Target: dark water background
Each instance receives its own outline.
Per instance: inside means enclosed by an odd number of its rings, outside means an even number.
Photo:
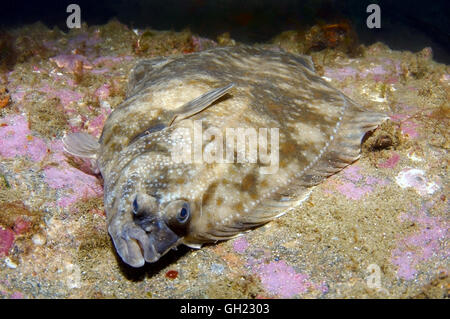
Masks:
[[[361,43],[370,44],[380,40],[393,49],[402,50],[418,51],[427,46],[432,46],[436,61],[450,64],[450,51],[449,47],[450,31],[450,0],[415,0],[411,1],[395,0],[296,0],[121,0],[68,0],[14,1],[2,1],[0,9],[0,26],[9,28],[40,21],[51,27],[57,26],[63,30],[68,30],[66,26],[66,8],[68,4],[75,3],[81,6],[81,19],[89,25],[105,23],[113,17],[128,25],[141,28],[148,27],[159,30],[181,30],[188,27],[195,33],[212,38],[224,32],[230,32],[232,38],[242,42],[250,43],[267,41],[277,34],[283,31],[308,27],[320,22],[331,23],[345,19],[350,20],[357,33]],[[367,14],[366,9],[371,2],[381,6],[381,29],[369,29],[366,25]]]

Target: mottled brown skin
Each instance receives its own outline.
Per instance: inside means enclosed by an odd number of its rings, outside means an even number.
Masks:
[[[332,87],[315,73],[310,58],[281,52],[245,47],[232,47],[215,49],[178,57],[142,61],[137,64],[130,77],[127,99],[107,118],[102,134],[97,160],[105,185],[105,204],[109,231],[119,254],[125,262],[135,267],[157,260],[171,248],[181,243],[192,246],[231,238],[249,229],[265,223],[299,204],[308,193],[309,189],[359,158],[361,139],[366,132],[373,129],[386,117],[382,114],[367,111]],[[279,168],[275,174],[261,174],[260,163],[207,164],[203,163],[177,164],[172,161],[170,152],[174,143],[173,132],[181,127],[191,128],[196,120],[203,120],[203,132],[210,127],[218,127],[225,137],[225,128],[279,128]],[[167,127],[173,117],[182,105],[211,90],[230,83],[236,84],[229,93],[201,112]],[[187,204],[190,211],[188,220],[180,224],[176,218]]]

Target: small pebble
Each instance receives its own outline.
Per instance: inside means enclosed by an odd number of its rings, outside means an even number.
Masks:
[[[225,268],[222,264],[213,263],[211,266],[211,271],[216,274],[222,274]]]
[[[16,269],[17,268],[17,264],[14,262],[8,257],[6,259],[5,257],[5,262],[6,266],[12,269]]]
[[[35,245],[40,246],[44,245],[46,243],[46,239],[45,236],[44,236],[40,234],[36,234],[32,236],[32,241]]]

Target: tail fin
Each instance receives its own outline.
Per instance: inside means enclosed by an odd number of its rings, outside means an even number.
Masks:
[[[365,110],[354,105],[348,111],[345,115],[340,127],[336,135],[323,155],[310,169],[306,171],[302,178],[303,186],[309,186],[316,185],[329,176],[341,170],[348,165],[357,160],[360,156],[362,139],[366,133],[375,129],[383,122],[388,119],[387,115],[380,113],[373,112]],[[350,100],[348,103],[352,103]]]

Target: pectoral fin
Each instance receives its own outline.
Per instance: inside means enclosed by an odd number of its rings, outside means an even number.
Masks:
[[[100,145],[98,141],[92,136],[86,133],[78,132],[79,133],[74,133],[64,136],[62,140],[64,146],[64,150],[69,153],[76,156],[81,157],[95,159],[97,155]]]
[[[228,93],[230,89],[234,87],[234,82],[220,88],[212,90],[189,102],[180,107],[176,112],[169,124],[170,126],[182,120],[190,117],[202,111],[227,93]]]

